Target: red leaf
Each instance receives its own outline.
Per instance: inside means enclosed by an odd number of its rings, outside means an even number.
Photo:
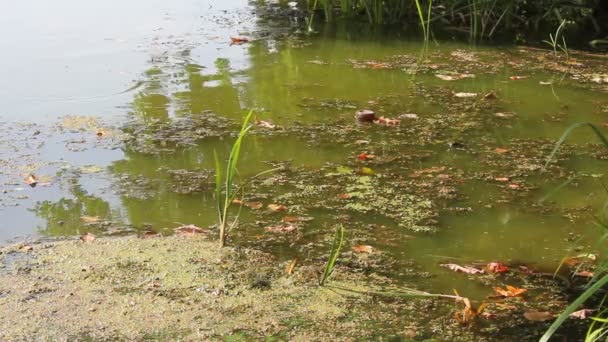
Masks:
[[[505,265],[503,263],[497,262],[491,262],[486,266],[488,270],[489,271],[493,273],[504,273],[509,271],[509,268]]]
[[[494,291],[500,296],[505,297],[514,297],[519,296],[527,292],[527,289],[522,288],[518,288],[508,285],[507,284],[506,289],[504,289],[500,287],[494,287]]]
[[[286,209],[287,208],[283,205],[277,204],[269,204],[268,207],[271,211],[285,211]]]

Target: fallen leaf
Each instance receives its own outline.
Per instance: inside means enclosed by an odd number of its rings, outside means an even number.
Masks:
[[[469,78],[474,78],[475,76],[476,75],[468,74],[455,74],[451,75],[441,74],[435,74],[436,77],[442,79],[440,80],[448,81],[452,81],[464,79]]]
[[[24,178],[24,182],[33,188],[34,187],[37,185],[38,181],[38,180],[35,175],[31,174],[30,174]]]
[[[413,113],[406,113],[399,115],[399,118],[402,119],[417,119],[419,118],[417,114]]]
[[[247,202],[243,204],[251,209],[256,210],[263,208],[263,203],[259,202]]]
[[[527,289],[522,288],[518,288],[508,285],[507,284],[506,289],[504,289],[500,287],[494,287],[494,291],[500,296],[505,297],[514,297],[519,296],[527,292]]]
[[[232,202],[234,204],[241,205],[243,204],[242,200],[241,200],[237,198],[233,199]]]
[[[96,136],[101,138],[102,137],[106,135],[107,133],[104,131],[106,130],[100,129],[98,131],[97,129]]]
[[[269,204],[267,207],[272,211],[284,211],[286,210],[286,206],[278,204]]]
[[[482,270],[474,267],[468,266],[462,266],[455,264],[441,264],[438,266],[444,267],[456,272],[462,272],[468,274],[482,274],[485,272]]]
[[[486,267],[487,267],[488,271],[492,273],[504,273],[509,271],[509,268],[505,265],[503,263],[497,262],[490,262],[492,263],[488,263]]]
[[[499,154],[503,154],[508,152],[510,151],[509,149],[501,148],[497,147],[495,150],[495,152]]]
[[[365,152],[363,152],[357,156],[358,159],[363,161],[366,160],[371,159],[375,159],[376,157],[376,156],[372,154],[368,154]]]
[[[382,116],[377,119],[373,121],[376,124],[388,126],[393,126],[400,125],[400,121],[401,120],[397,119],[386,118]]]
[[[582,319],[586,319],[590,317],[596,310],[590,309],[584,309],[577,311],[570,314],[569,317],[574,318]]]
[[[202,234],[207,232],[201,228],[194,225],[184,225],[175,229],[176,235],[184,237],[190,237],[195,236],[198,234]]]
[[[587,277],[591,278],[594,277],[594,273],[589,271],[579,271],[581,272],[576,272],[574,275],[582,277]]]
[[[510,79],[513,80],[518,80],[527,79],[530,77],[526,76],[511,76]]]
[[[257,120],[256,118],[256,125],[263,128],[273,129],[277,126],[269,122],[261,120]]]
[[[544,311],[528,311],[530,312],[526,312],[523,314],[525,318],[531,321],[536,321],[541,322],[553,319],[555,317],[552,313]]]
[[[502,182],[510,182],[510,178],[506,177],[498,177],[494,179],[495,181]]]
[[[297,216],[287,216],[283,217],[283,222],[289,222],[291,223],[304,221],[304,218]]]
[[[89,232],[90,233],[83,234],[80,236],[80,240],[86,243],[88,243],[93,242],[96,238],[97,237],[93,234]]]
[[[520,184],[516,183],[512,183],[508,185],[509,188],[515,190],[516,190],[521,188]]]
[[[151,230],[146,230],[148,231],[144,231],[139,237],[143,239],[146,239],[160,236],[160,234]]]
[[[293,269],[294,270],[298,260],[295,256],[290,263],[288,265],[286,269],[286,274],[291,275],[293,273]]]
[[[289,233],[293,232],[297,230],[297,226],[290,224],[278,224],[280,225],[270,226],[265,228],[266,231],[273,233]]]
[[[460,92],[456,93],[454,93],[454,96],[460,98],[470,98],[475,97],[479,94],[476,93]]]
[[[250,42],[251,39],[249,37],[243,36],[232,36],[230,38],[233,44],[242,44]]]
[[[26,244],[21,246],[20,245],[19,250],[25,252],[31,251],[35,248],[32,245]]]
[[[338,198],[343,199],[348,199],[352,197],[350,194],[338,194]]]
[[[352,247],[352,250],[358,253],[367,253],[369,254],[373,252],[373,247],[368,245],[357,245]]]
[[[102,220],[101,219],[101,218],[97,216],[87,216],[85,215],[80,217],[80,220],[85,223],[97,223]]]

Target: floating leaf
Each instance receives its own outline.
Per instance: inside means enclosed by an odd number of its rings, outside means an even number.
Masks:
[[[499,154],[503,154],[508,152],[511,150],[497,147],[495,150],[495,152]]]
[[[259,120],[256,119],[256,125],[259,127],[271,129],[277,128],[275,127],[277,126],[267,121]]]
[[[494,179],[495,181],[502,182],[510,182],[511,179],[507,177],[498,177]]]
[[[256,210],[263,208],[263,203],[259,202],[247,202],[243,204],[251,209]]]
[[[178,236],[187,237],[192,237],[197,235],[198,234],[202,234],[207,232],[201,228],[194,225],[184,225],[175,229],[175,231]]]
[[[389,126],[393,126],[400,125],[400,121],[401,120],[397,119],[386,118],[382,116],[377,119],[373,121],[376,124]]]
[[[37,185],[38,181],[37,177],[35,175],[31,174],[30,174],[24,178],[24,182],[33,188],[34,187]]]
[[[513,80],[520,80],[527,79],[530,77],[528,76],[511,76],[510,79]]]
[[[580,272],[576,272],[574,275],[582,277],[587,277],[591,278],[594,277],[594,273],[589,271],[578,271]]]
[[[148,231],[144,231],[139,237],[143,239],[146,239],[160,236],[160,234],[156,232],[151,230],[146,230]]]
[[[286,206],[278,204],[269,204],[267,207],[272,211],[284,211],[286,210]]]
[[[532,321],[537,321],[541,322],[553,319],[555,317],[552,313],[544,311],[530,311],[524,313],[524,317],[529,320]]]
[[[231,37],[230,38],[232,43],[235,44],[242,44],[250,42],[251,39],[249,37],[243,36],[233,36]]]
[[[473,78],[476,76],[472,74],[453,74],[449,75],[443,74],[435,74],[436,77],[442,79],[440,80],[448,81],[452,81],[464,79],[469,78]]]
[[[373,247],[368,245],[357,245],[352,247],[352,250],[358,253],[366,253],[371,254],[373,251]]]
[[[271,226],[265,228],[266,231],[273,233],[289,233],[293,232],[297,230],[297,226],[290,224],[281,224],[277,225]]]
[[[494,287],[494,291],[500,296],[505,297],[514,297],[519,296],[527,292],[527,289],[522,288],[518,288],[508,285],[507,284],[506,289],[504,289],[500,287]]]
[[[376,157],[375,155],[371,154],[367,154],[367,152],[362,152],[361,154],[357,155],[357,158],[362,161],[364,161],[370,159],[375,159]]]
[[[462,272],[468,274],[483,274],[484,272],[483,270],[470,266],[461,266],[457,264],[441,264],[438,266],[444,267],[456,272]]]
[[[574,318],[582,319],[586,319],[590,317],[596,310],[590,309],[584,309],[577,311],[570,314],[569,317]]]
[[[86,243],[88,243],[93,242],[96,238],[97,237],[93,234],[89,232],[90,233],[83,234],[80,236],[80,240]]]
[[[475,97],[479,94],[476,93],[460,92],[456,93],[454,93],[454,96],[460,98],[470,98]]]
[[[348,199],[352,197],[350,194],[344,193],[346,194],[338,194],[338,198],[343,199]]]
[[[19,247],[19,249],[20,251],[27,252],[31,251],[35,248],[32,245],[26,244]]]
[[[509,271],[509,268],[505,265],[503,263],[497,262],[490,262],[492,263],[488,263],[486,267],[487,267],[488,271],[492,273],[504,273]]]

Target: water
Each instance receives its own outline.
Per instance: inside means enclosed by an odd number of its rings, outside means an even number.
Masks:
[[[582,121],[603,122],[608,106],[608,98],[601,88],[584,86],[556,71],[522,68],[521,53],[514,47],[473,46],[450,42],[431,45],[427,65],[437,65],[437,71],[414,74],[410,69],[424,48],[418,40],[380,35],[369,37],[353,29],[319,25],[316,35],[297,32],[293,21],[274,29],[271,22],[257,20],[246,1],[107,1],[95,4],[61,0],[12,3],[3,10],[0,30],[13,33],[0,42],[0,60],[1,180],[0,241],[28,235],[59,236],[79,234],[91,230],[103,235],[119,225],[165,233],[182,224],[213,225],[216,219],[211,184],[214,150],[225,156],[232,140],[227,134],[194,141],[190,146],[175,146],[173,141],[152,138],[149,146],[111,135],[97,138],[92,127],[65,128],[60,124],[66,115],[95,117],[97,125],[119,134],[123,127],[135,127],[152,136],[159,125],[204,118],[208,110],[226,118],[239,121],[247,108],[258,108],[259,119],[272,122],[295,134],[257,134],[247,139],[240,170],[245,177],[270,168],[267,162],[291,161],[291,166],[324,174],[332,164],[359,167],[355,156],[371,147],[380,158],[399,157],[404,167],[396,178],[405,182],[413,171],[440,166],[449,168],[419,179],[426,182],[443,172],[455,180],[456,198],[438,202],[437,235],[417,234],[401,230],[387,217],[352,213],[348,225],[353,227],[352,241],[368,244],[396,259],[413,259],[421,269],[434,275],[418,283],[425,289],[448,292],[455,286],[480,299],[490,290],[437,267],[438,262],[522,262],[550,272],[565,254],[594,248],[595,231],[589,228],[591,215],[607,199],[601,183],[607,161],[596,156],[597,147],[584,147],[584,153],[562,161],[564,175],[546,177],[524,164],[542,164],[552,144],[570,124]],[[370,107],[389,117],[413,112],[430,125],[412,124],[414,134],[407,135],[409,127],[401,128],[400,145],[393,141],[395,129],[357,127],[352,118],[355,110]],[[301,241],[319,243],[332,233],[331,223],[340,221],[331,210],[314,209],[305,214],[315,217]],[[251,242],[260,237],[284,259],[302,252],[297,245],[277,241],[260,227],[248,228],[238,236]],[[451,82],[442,81],[432,74],[465,69],[477,77]],[[451,95],[458,92],[496,93],[499,99],[468,102]],[[542,205],[537,202],[576,171],[585,173]],[[21,179],[30,172],[49,177],[48,186],[27,187]],[[252,191],[267,204],[290,190],[277,185],[275,192]],[[331,129],[338,126],[347,131],[344,142],[323,136],[322,126]],[[87,215],[113,222],[111,229],[88,226],[80,217]],[[258,38],[247,45],[231,45],[229,37],[246,33]],[[455,50],[473,56],[452,69]],[[586,144],[592,136],[580,131],[568,141]],[[364,224],[381,222],[377,232],[358,232]],[[394,62],[399,55],[404,66],[386,69],[377,63]],[[175,191],[175,187],[190,183],[199,186],[198,191]],[[369,165],[376,170],[395,172],[390,163]],[[177,181],[172,170],[188,170],[185,180]],[[243,223],[261,219],[254,213],[244,212]],[[372,141],[370,147],[354,145],[354,137]],[[186,134],[193,124],[185,123],[173,131]],[[465,145],[464,151],[447,147],[453,140]],[[515,116],[501,121],[494,117],[497,112]],[[497,147],[510,149],[506,155],[494,152]],[[524,192],[506,185],[523,183]],[[424,147],[417,144],[426,137],[433,138]],[[320,243],[317,254],[324,253],[328,245]],[[530,76],[519,81],[509,79],[515,75]],[[493,178],[511,178],[505,185]],[[402,234],[411,234],[413,239],[397,239]],[[379,238],[394,236],[390,244]],[[404,118],[401,127],[411,125]],[[470,209],[456,212],[454,207]],[[554,85],[539,85],[550,80]]]

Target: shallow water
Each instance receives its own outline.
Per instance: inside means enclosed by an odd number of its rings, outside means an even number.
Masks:
[[[309,35],[297,30],[297,23],[285,21],[280,30],[270,21],[258,21],[245,1],[136,1],[89,4],[68,0],[12,3],[3,11],[7,20],[0,21],[0,30],[13,33],[0,42],[0,98],[2,185],[0,241],[28,235],[58,236],[79,234],[91,230],[103,235],[119,225],[165,233],[182,224],[213,225],[215,218],[212,190],[203,176],[196,191],[175,191],[176,187],[192,182],[192,174],[177,183],[168,170],[187,170],[209,175],[213,167],[212,152],[228,153],[235,124],[218,136],[191,141],[187,147],[159,137],[148,144],[131,143],[138,137],[154,136],[158,125],[205,117],[208,111],[238,122],[248,108],[257,108],[258,118],[292,131],[288,134],[255,134],[246,141],[240,168],[245,177],[270,168],[267,162],[291,162],[291,166],[324,174],[328,164],[358,167],[356,155],[367,149],[353,144],[355,137],[387,144],[372,145],[377,156],[407,158],[401,177],[429,167],[444,166],[449,177],[458,177],[455,198],[437,204],[437,234],[405,232],[380,213],[350,215],[348,223],[353,241],[370,245],[398,260],[414,260],[420,270],[433,274],[417,283],[426,290],[449,292],[454,288],[480,299],[492,291],[462,276],[437,267],[443,261],[462,263],[498,261],[523,263],[550,272],[567,253],[593,250],[595,234],[589,219],[608,197],[601,187],[606,161],[594,155],[597,146],[580,147],[586,152],[563,160],[562,177],[545,177],[536,170],[512,169],[521,156],[543,151],[540,156],[549,156],[547,148],[572,123],[583,121],[602,123],[608,110],[608,95],[600,89],[587,86],[550,69],[528,69],[513,64],[525,53],[514,47],[474,46],[446,41],[430,45],[426,63],[439,65],[437,71],[414,74],[409,68],[357,67],[357,63],[389,61],[396,56],[407,56],[413,65],[424,48],[417,39],[369,37],[343,27],[317,25],[318,32]],[[395,129],[359,126],[353,122],[353,112],[369,106],[388,118],[411,112],[439,127],[459,114],[458,124],[438,132],[428,146],[417,147],[418,135],[400,134],[402,146],[391,143]],[[315,219],[305,229],[302,243],[327,241],[337,220],[333,212],[315,209],[305,213]],[[285,259],[302,252],[296,241],[269,243],[273,236],[261,229],[249,227],[240,237],[251,243],[259,238]],[[447,83],[432,74],[449,70],[453,50],[473,55],[476,61],[458,63],[477,77]],[[119,133],[98,138],[90,127],[65,128],[60,124],[65,115],[95,116],[97,125]],[[450,92],[497,93],[497,101],[486,109],[484,100],[469,102],[451,97]],[[576,171],[585,173],[541,205],[536,203]],[[21,181],[28,172],[49,177],[48,184],[30,188]],[[342,141],[324,137],[323,129],[340,126],[349,132]],[[509,189],[491,178],[510,177],[525,184],[525,190]],[[244,45],[230,45],[230,35],[249,34],[257,39]],[[89,226],[80,219],[86,215],[113,222],[108,226]],[[261,197],[267,205],[289,190],[277,186],[276,193],[264,193]],[[592,136],[578,131],[569,141],[586,144]],[[488,123],[496,112],[515,114],[509,120]],[[358,233],[366,223],[384,225],[376,232]],[[260,218],[247,210],[241,219],[248,224]],[[137,128],[136,136],[123,140],[117,134]],[[186,122],[173,130],[186,133],[193,124]],[[447,147],[453,140],[465,145],[464,150]],[[510,149],[506,156],[493,152],[496,147]],[[328,245],[321,243],[315,253],[323,255]],[[514,81],[509,77],[523,74],[530,78]],[[482,61],[493,62],[491,73]],[[371,163],[370,167],[380,171],[384,166]],[[538,82],[554,81],[549,87]],[[461,213],[453,208],[471,208]],[[389,244],[380,238],[393,237]],[[400,126],[410,125],[404,118]]]

